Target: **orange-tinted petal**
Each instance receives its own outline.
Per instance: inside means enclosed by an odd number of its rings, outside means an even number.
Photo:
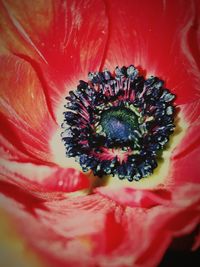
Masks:
[[[104,3],[100,0],[96,1],[45,1],[41,0],[35,1],[7,1],[1,0],[1,30],[2,40],[1,45],[2,49],[2,53],[13,53],[26,60],[32,64],[39,75],[46,82],[45,93],[49,101],[50,106],[56,108],[69,90],[75,87],[80,79],[84,79],[89,71],[98,70],[104,53],[104,48],[107,37],[107,20]]]
[[[200,36],[199,18],[200,10],[197,6],[197,2],[191,1],[142,1],[138,0],[134,1],[128,0],[124,5],[124,1],[108,1],[107,6],[109,13],[110,31],[107,54],[104,65],[110,69],[114,69],[116,65],[120,66],[133,64],[143,70],[144,74],[158,76],[166,82],[166,86],[177,95],[177,103],[187,103],[199,97],[200,69],[200,64],[199,60],[200,56],[199,36]]]
[[[49,140],[57,126],[50,115],[41,83],[30,64],[14,56],[1,56],[0,61],[0,88],[1,86],[0,97],[1,135],[1,147],[11,151],[10,153],[15,155],[15,148],[18,155],[18,160],[24,160],[20,156],[19,151],[24,154],[25,159],[29,156],[30,161],[45,161],[47,162],[52,161],[52,157],[49,146]],[[4,156],[6,153],[4,150]]]

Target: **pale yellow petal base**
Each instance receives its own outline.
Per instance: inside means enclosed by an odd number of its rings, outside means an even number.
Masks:
[[[22,238],[16,231],[14,224],[11,222],[11,218],[4,211],[0,209],[0,267],[46,267],[30,249]]]

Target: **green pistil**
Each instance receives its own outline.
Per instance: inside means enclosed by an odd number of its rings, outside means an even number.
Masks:
[[[131,136],[134,132],[136,129],[137,131],[139,126],[138,121],[138,116],[131,110],[127,108],[123,107],[117,108],[112,108],[103,112],[102,111],[101,117],[100,124],[102,127],[103,132],[109,137],[112,139],[126,141],[131,138]]]

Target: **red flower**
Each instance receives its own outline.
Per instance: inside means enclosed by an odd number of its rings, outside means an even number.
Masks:
[[[16,253],[13,241],[25,249],[31,249],[31,254],[14,257],[14,261],[26,261],[29,267],[40,263],[49,266],[110,266],[114,267],[133,266],[157,266],[173,238],[191,233],[199,222],[200,185],[199,180],[199,113],[200,109],[199,92],[200,75],[199,48],[200,38],[198,1],[117,1],[21,1],[1,0],[0,5],[1,62],[0,97],[1,133],[0,139],[1,157],[0,190],[0,208],[6,213],[1,220],[5,239],[4,247],[8,246],[11,254]],[[62,114],[63,101],[68,91],[76,87],[79,79],[85,79],[88,72],[106,68],[113,69],[117,66],[130,65],[138,66],[145,75],[155,75],[165,80],[167,88],[177,95],[176,104],[179,111],[176,120],[176,130],[168,147],[163,153],[163,158],[153,175],[137,182],[123,182],[113,178],[100,180],[95,178],[90,174],[84,175],[73,161],[64,157],[64,149],[59,136]],[[17,233],[22,239],[6,236],[7,215],[12,219],[12,231]],[[199,237],[193,247],[198,248]],[[39,255],[36,261],[34,254]]]

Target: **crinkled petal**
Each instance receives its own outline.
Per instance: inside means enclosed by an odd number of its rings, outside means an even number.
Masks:
[[[14,56],[1,56],[0,61],[0,71],[1,75],[0,84],[1,89],[0,96],[1,135],[1,145],[4,149],[11,150],[11,154],[15,154],[15,148],[30,158],[30,160],[51,162],[53,158],[51,154],[49,140],[57,127],[58,127],[50,115],[41,83],[30,64]],[[4,143],[4,138],[8,141]]]
[[[24,248],[29,248],[43,260],[47,266],[114,267],[130,266],[141,267],[146,266],[150,267],[157,266],[167,248],[174,237],[192,232],[200,220],[199,215],[199,185],[193,182],[194,173],[187,171],[187,178],[179,179],[180,183],[173,182],[177,174],[174,164],[168,183],[159,184],[154,190],[124,187],[120,188],[99,187],[90,195],[77,196],[71,193],[89,186],[87,178],[73,169],[56,168],[45,170],[40,179],[40,170],[30,165],[19,172],[19,165],[5,167],[3,163],[0,190],[0,205],[13,220],[15,229],[26,243]],[[41,83],[43,104],[38,107],[39,111],[30,115],[27,111],[34,104],[32,100],[27,105],[20,97],[24,95],[24,100],[30,101],[26,95],[27,91],[20,93],[19,102],[12,100],[12,94],[3,91],[2,100],[2,112],[5,129],[17,129],[14,136],[6,136],[9,131],[2,132],[2,139],[10,143],[10,148],[3,146],[3,153],[15,146],[14,140],[19,140],[18,152],[43,161],[51,161],[49,154],[49,140],[56,127],[50,115],[45,119],[43,108],[52,114],[50,100],[55,104],[68,89],[64,84],[70,87],[78,77],[85,74],[91,66],[97,67],[102,59],[103,49],[96,58],[105,36],[104,30],[106,23],[104,9],[100,9],[100,2],[73,1],[73,3],[56,1],[53,10],[61,14],[59,18],[53,16],[50,8],[41,9],[42,3],[34,6],[24,2],[2,1],[3,18],[4,40],[3,53],[11,51],[21,57],[20,64],[26,67],[32,75],[22,75],[22,82],[33,75],[38,78],[32,80],[35,89]],[[107,10],[110,20],[111,35],[108,44],[108,57],[104,66],[127,65],[133,63],[140,66],[150,74],[155,74],[166,80],[168,87],[178,94],[177,103],[182,103],[193,100],[197,95],[197,86],[194,81],[199,82],[199,72],[196,59],[197,45],[192,46],[188,41],[188,34],[196,41],[197,32],[196,28],[189,30],[194,14],[193,2],[187,3],[155,2],[155,7],[146,1],[145,4],[131,1],[125,4],[117,1],[107,3]],[[182,137],[177,150],[171,149],[167,159],[175,158],[185,159],[187,154],[191,163],[192,153],[198,149],[195,142],[183,148]],[[192,114],[188,124],[193,132],[188,131],[196,140],[198,132]],[[56,21],[63,21],[63,16],[68,20],[63,24],[68,34],[63,36],[63,31],[53,31],[60,24]],[[60,54],[60,46],[51,42],[54,33],[60,44],[63,39],[62,47],[65,51],[57,59],[53,56]],[[89,35],[85,36],[82,30],[88,31],[88,27],[94,31],[93,42],[88,42]],[[43,16],[41,29],[35,21],[33,14]],[[95,27],[102,30],[99,45]],[[88,15],[81,25],[81,17],[83,13]],[[94,10],[101,10],[98,21]],[[48,20],[44,23],[44,13],[48,13]],[[72,44],[70,37],[81,42]],[[9,113],[4,107],[11,102]],[[23,4],[27,12],[22,12],[21,3]],[[17,40],[13,47],[11,40]],[[42,144],[37,142],[40,135]],[[83,26],[80,34],[78,26]],[[50,49],[46,48],[48,39]],[[24,103],[23,107],[15,103]],[[43,34],[34,35],[37,31]],[[67,16],[62,14],[65,9]],[[26,170],[29,178],[25,177]],[[31,5],[33,12],[29,12]]]
[[[118,203],[125,206],[149,208],[159,205],[163,205],[165,206],[169,204],[171,200],[171,195],[170,191],[160,189],[154,190],[139,190],[129,187],[117,188],[101,187],[100,187],[95,190],[96,193],[99,193],[104,196],[110,198],[108,199],[114,200]]]
[[[200,35],[199,16],[200,9],[197,7],[198,1],[152,1],[126,1],[126,3],[118,1],[108,1],[107,7],[109,15],[110,31],[107,54],[104,65],[110,69],[114,69],[116,65],[120,66],[133,64],[141,69],[147,76],[151,75],[158,76],[166,82],[166,86],[177,95],[177,104],[187,103],[199,97],[200,69],[200,64],[199,60],[200,56],[199,35]]]
[[[2,37],[1,48],[2,53],[13,53],[26,60],[33,65],[46,84],[45,89],[45,93],[49,101],[49,105],[52,109],[52,112],[55,116],[55,109],[66,94],[73,87],[77,85],[78,80],[85,78],[88,72],[92,70],[98,70],[104,53],[104,48],[107,37],[107,20],[104,3],[100,0],[96,1],[59,1],[45,1],[41,0],[35,1],[6,1],[2,0],[0,4],[1,6],[1,33]]]
[[[88,177],[84,174],[73,168],[61,168],[56,166],[52,167],[44,165],[37,165],[30,163],[21,163],[12,161],[4,160],[2,159],[0,163],[0,182],[2,187],[6,183],[11,184],[11,189],[14,189],[10,191],[11,196],[18,187],[23,191],[29,192],[41,198],[48,199],[57,196],[64,199],[65,193],[68,193],[77,191],[81,194],[81,190],[87,190],[90,186],[90,182]],[[9,189],[6,190],[9,192]]]
[[[165,206],[159,205],[147,209],[138,207],[123,207],[97,194],[86,196],[73,197],[69,195],[63,200],[52,199],[49,201],[40,199],[31,193],[24,192],[19,188],[15,187],[15,195],[10,195],[4,190],[8,187],[1,187],[0,201],[1,207],[6,208],[7,212],[12,216],[16,228],[21,237],[26,240],[26,245],[44,261],[49,266],[95,266],[104,267],[108,266],[112,267],[131,266],[141,267],[144,266],[157,266],[173,237],[189,233],[193,230],[196,224],[200,220],[198,207],[194,208],[194,198],[187,186],[184,190],[177,190],[177,196],[172,200],[171,204]],[[183,193],[187,198],[186,202],[181,201]],[[197,194],[195,204],[199,204]],[[79,257],[76,256],[78,251]]]

